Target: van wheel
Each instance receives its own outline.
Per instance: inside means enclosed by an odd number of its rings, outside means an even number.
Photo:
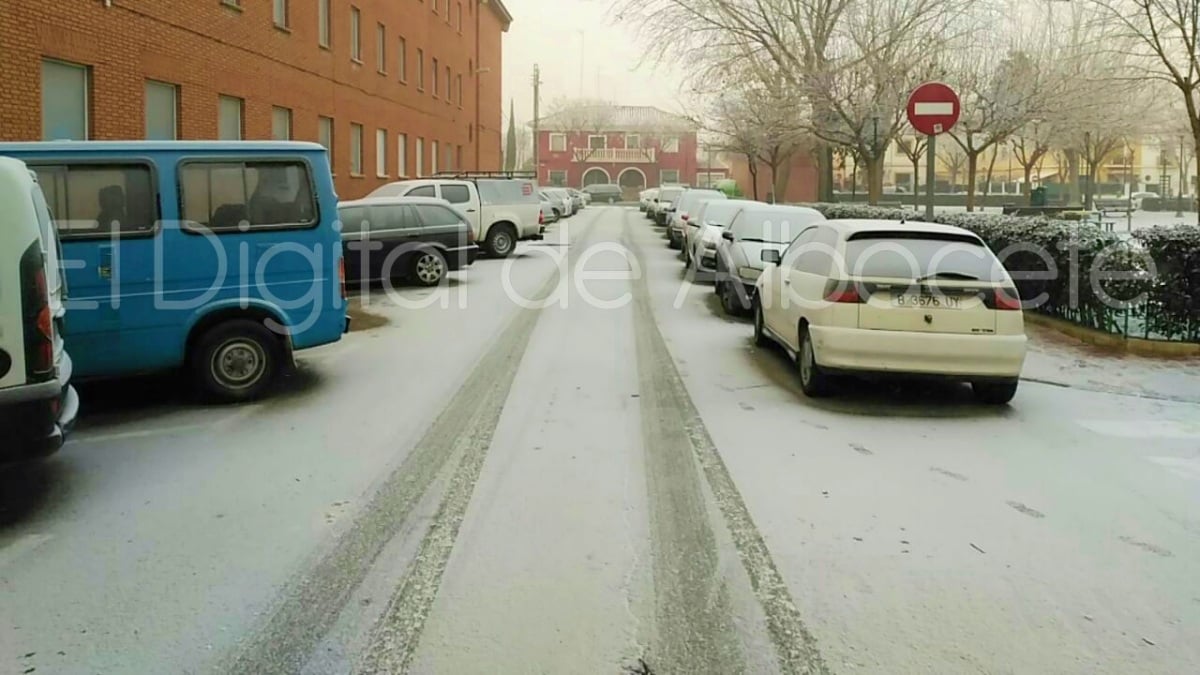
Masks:
[[[1010,381],[992,382],[973,382],[972,387],[975,396],[980,402],[991,405],[1006,405],[1014,398],[1020,381],[1015,379]]]
[[[191,359],[194,378],[204,394],[221,401],[236,403],[258,398],[272,385],[283,361],[279,338],[259,322],[248,320],[232,320],[218,325],[204,334],[196,344]]]
[[[488,234],[485,243],[486,250],[490,256],[501,258],[508,257],[513,251],[515,247],[515,233],[511,227],[506,225],[499,225],[492,228]]]
[[[411,279],[420,285],[429,287],[439,285],[447,274],[447,264],[445,258],[438,250],[428,249],[418,253],[415,257],[410,275]]]
[[[756,296],[752,301],[754,316],[754,338],[755,344],[759,347],[768,347],[771,341],[766,334],[764,328],[764,323],[763,310],[760,302]],[[733,283],[727,281],[726,283]]]
[[[815,351],[810,333],[803,325],[800,329],[800,349],[797,355],[797,363],[800,373],[801,387],[805,394],[812,398],[820,398],[830,395],[830,385],[829,376],[820,368],[815,359]]]

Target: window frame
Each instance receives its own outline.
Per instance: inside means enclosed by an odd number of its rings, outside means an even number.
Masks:
[[[439,96],[439,59],[433,56],[431,69],[432,77],[432,97],[436,100]]]
[[[398,81],[407,85],[407,42],[405,36],[398,36]]]
[[[668,135],[670,136],[665,136],[660,140],[661,151],[666,154],[675,154],[680,152],[681,138],[677,135]],[[675,149],[669,149],[667,145],[673,145]]]
[[[318,26],[317,34],[319,47],[326,49],[332,49],[332,0],[318,0],[318,18],[317,22]]]
[[[547,179],[550,184],[549,187],[554,188],[561,188],[567,185],[569,178],[569,172],[565,170],[548,170]],[[562,174],[562,183],[560,184],[555,181],[555,174]]]
[[[398,169],[397,178],[404,178],[408,176],[407,171],[408,141],[408,134],[403,132],[396,133],[397,153],[397,163]]]
[[[660,187],[665,184],[670,184],[674,185],[679,183],[680,173],[678,169],[660,169],[659,183]],[[667,181],[665,178],[667,173],[674,174],[674,180]]]
[[[240,97],[222,94],[218,94],[218,140],[225,141],[240,141],[245,139],[245,99]],[[221,105],[226,100],[234,101],[238,102],[238,137],[234,139],[221,138]]]
[[[292,109],[282,106],[273,105],[271,113],[272,125],[272,140],[285,140],[289,141],[294,139],[294,114]],[[287,134],[285,139],[275,138],[275,131],[276,114],[281,111],[286,113]]]
[[[324,121],[328,121],[329,135],[329,145],[325,146],[328,156],[331,169],[331,173],[336,173],[333,171],[335,154],[334,152],[336,133],[336,121],[332,116],[318,115],[318,143],[320,143],[322,125]]]
[[[199,156],[184,156],[179,159],[175,167],[175,174],[180,230],[186,234],[197,236],[212,234],[217,236],[234,234],[251,235],[264,232],[312,230],[318,228],[322,222],[321,206],[316,187],[314,167],[308,157],[293,155],[266,155],[262,156],[235,156],[229,157]],[[271,225],[251,226],[244,231],[237,227],[215,229],[207,225],[197,228],[189,226],[187,220],[183,218],[186,195],[182,178],[183,169],[190,165],[217,164],[232,164],[230,163],[253,164],[302,164],[307,172],[308,189],[313,203],[313,218],[311,223],[292,223]],[[247,169],[243,165],[243,173]]]
[[[364,125],[360,123],[350,122],[350,145],[351,149],[350,156],[350,173],[352,177],[365,177],[363,162]],[[357,162],[358,166],[356,172],[355,167],[356,154],[354,150],[356,129],[358,132],[357,137],[358,143]]]
[[[362,64],[362,39],[361,30],[362,16],[361,11],[357,6],[351,5],[350,37],[351,43],[350,58],[354,63]]]
[[[417,47],[417,78],[416,87],[419,92],[425,92],[425,54],[423,48]]]
[[[589,151],[600,150],[608,150],[608,136],[604,134],[589,134],[588,139],[588,144],[587,148]],[[600,147],[592,147],[592,140],[597,138],[601,139],[604,144]]]
[[[180,93],[181,89],[178,84],[145,77],[143,90],[144,100],[143,110],[144,116],[145,136],[149,141],[149,124],[150,120],[149,109],[149,90],[152,85],[171,89],[172,93],[171,121],[172,135],[171,140],[178,140],[180,133]]]
[[[273,0],[272,5],[272,10],[273,22],[275,27],[290,32],[291,27],[290,22],[291,17],[289,0]],[[279,13],[282,11],[282,19]]]
[[[377,128],[375,133],[376,169],[376,178],[389,178],[387,160],[388,136],[387,128]]]
[[[568,142],[566,133],[551,132],[549,135],[549,152],[568,152]],[[562,138],[562,150],[556,150],[554,146],[555,137]]]
[[[381,22],[377,22],[376,32],[377,68],[377,72],[383,75],[387,74],[387,26]]]
[[[42,57],[39,61],[39,86],[42,92],[39,102],[44,108],[45,88],[45,74],[44,67],[47,62],[80,70],[83,74],[83,139],[77,139],[83,141],[92,140],[91,126],[92,118],[91,110],[92,106],[92,65],[78,63],[61,59]],[[45,127],[46,117],[45,109],[41,114],[42,140],[52,141],[63,139],[46,138],[46,131]]]
[[[625,149],[642,149],[641,138],[642,138],[641,134],[625,134]],[[630,145],[630,139],[636,139],[637,142],[636,145]]]
[[[60,241],[69,241],[126,239],[143,239],[155,237],[162,229],[162,205],[158,166],[151,157],[136,156],[129,158],[121,158],[118,162],[112,159],[88,157],[77,159],[69,158],[40,161],[30,158],[22,158],[28,167],[36,173],[36,167],[60,167],[67,170],[63,173],[69,173],[69,166],[146,167],[150,172],[150,186],[154,202],[154,210],[155,220],[151,228],[144,231],[129,233],[98,232],[92,233],[74,234],[57,226],[58,219],[55,209],[51,206],[50,211],[55,230]],[[40,175],[37,182],[42,183]]]

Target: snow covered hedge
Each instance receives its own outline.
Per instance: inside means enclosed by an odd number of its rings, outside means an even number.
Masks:
[[[1200,342],[1200,226],[1158,227],[1135,232],[1132,239],[1123,238],[1096,225],[1084,222],[983,213],[938,213],[933,222],[961,227],[978,234],[999,257],[1014,277],[1023,300],[1036,311],[1109,332]],[[807,204],[831,219],[873,219],[923,221],[924,215],[909,209],[850,204]]]

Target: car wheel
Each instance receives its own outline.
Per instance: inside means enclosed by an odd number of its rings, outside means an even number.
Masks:
[[[991,405],[1006,405],[1013,399],[1018,388],[1019,380],[1014,379],[1010,381],[996,382],[973,382],[972,386],[975,397],[981,402]]]
[[[673,229],[668,231],[668,239],[669,247],[674,250],[678,250],[682,248],[682,244],[679,238],[676,234]]]
[[[429,287],[438,285],[445,278],[447,271],[447,263],[442,254],[436,250],[430,249],[418,253],[415,258],[411,272],[411,278],[420,285]]]
[[[756,297],[752,303],[754,314],[754,340],[756,345],[760,347],[767,347],[770,343],[770,339],[766,334],[764,326],[763,310],[760,302]],[[727,285],[733,282],[725,282]]]
[[[801,327],[799,335],[800,341],[800,349],[797,355],[797,363],[800,373],[801,387],[806,395],[813,398],[818,398],[828,396],[830,392],[829,379],[828,375],[824,373],[815,359],[815,351],[810,333],[806,327]]]
[[[746,314],[746,308],[741,295],[738,291],[738,282],[734,281],[723,282],[720,297],[723,310],[730,316],[740,316]]]
[[[196,344],[192,354],[191,363],[196,383],[204,394],[224,402],[242,402],[258,398],[272,385],[283,361],[283,352],[278,337],[259,322],[250,320],[235,320],[222,323],[207,331]]]
[[[489,232],[485,244],[488,254],[494,257],[503,258],[507,257],[511,254],[515,247],[515,235],[511,228],[503,225],[493,227]]]

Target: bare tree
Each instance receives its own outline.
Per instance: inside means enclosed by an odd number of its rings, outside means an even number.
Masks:
[[[1120,40],[1114,46],[1133,58],[1131,64],[1143,76],[1167,83],[1177,91],[1181,99],[1190,134],[1192,160],[1200,155],[1200,2],[1196,0],[1090,0],[1094,5],[1098,6]]]
[[[914,206],[920,208],[920,184],[919,165],[926,152],[928,141],[928,137],[917,132],[910,135],[901,135],[896,138],[897,149],[913,164],[913,181],[912,185],[914,197]]]
[[[1022,168],[1023,174],[1022,193],[1025,197],[1029,197],[1031,193],[1031,183],[1035,167],[1039,167],[1050,150],[1053,130],[1052,125],[1042,120],[1035,120],[1020,128],[1010,139],[1013,155]]]
[[[560,98],[551,103],[548,109],[550,113],[539,122],[539,128],[544,131],[571,132],[582,132],[590,134],[599,134],[605,131],[610,131],[614,120],[615,104],[599,99],[578,99]],[[577,149],[575,161],[587,161],[596,150],[589,146],[585,148]]]
[[[967,165],[967,156],[965,150],[959,145],[955,143],[945,144],[937,150],[938,154],[937,158],[945,166],[949,175],[950,186],[952,191],[956,189],[958,185],[958,177]]]

